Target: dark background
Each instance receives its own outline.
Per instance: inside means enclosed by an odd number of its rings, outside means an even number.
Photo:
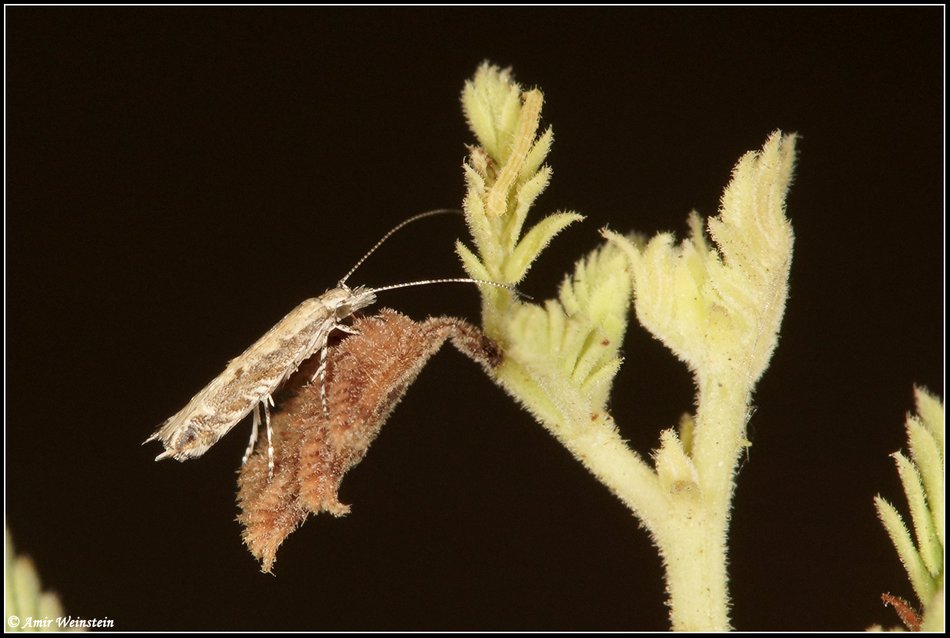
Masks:
[[[557,209],[579,210],[589,218],[560,236],[532,270],[522,289],[539,300],[550,296],[575,259],[598,243],[598,227],[684,233],[690,208],[712,216],[735,161],[777,128],[800,133],[800,161],[787,206],[796,234],[790,297],[779,347],[759,387],[733,510],[730,563],[734,625],[744,630],[860,630],[875,622],[898,624],[879,594],[914,595],[871,503],[878,491],[907,510],[890,454],[905,446],[903,423],[916,382],[943,393],[942,8],[594,8],[6,8],[7,46],[7,338],[6,517],[17,546],[34,557],[41,576],[73,616],[113,618],[120,629],[662,629],[668,626],[660,561],[638,522],[545,431],[451,347],[432,360],[340,494],[354,509],[347,519],[312,518],[280,548],[275,576],[263,575],[241,541],[234,500],[235,475],[250,426],[244,423],[199,461],[153,463],[160,448],[141,441],[300,300],[328,289],[385,230],[414,212],[461,204],[464,145],[472,141],[459,107],[459,92],[483,59],[513,68],[521,83],[545,90],[544,121],[555,127],[554,178],[532,219]],[[624,436],[643,455],[693,402],[688,371],[633,322],[611,406]],[[449,216],[410,227],[367,263],[352,283],[380,284],[461,273],[451,245],[466,230]],[[418,318],[440,313],[478,319],[477,291],[448,285],[387,293],[381,302]]]

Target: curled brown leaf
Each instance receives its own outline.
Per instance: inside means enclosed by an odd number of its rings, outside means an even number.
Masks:
[[[376,315],[360,318],[352,326],[357,332],[330,348],[325,383],[330,417],[324,414],[319,381],[308,383],[319,363],[319,354],[306,362],[287,384],[288,397],[273,414],[274,476],[268,481],[268,461],[266,437],[262,437],[257,449],[241,470],[238,480],[239,520],[244,527],[243,538],[251,553],[262,562],[262,571],[271,572],[280,543],[310,515],[326,511],[338,517],[350,511],[337,497],[344,473],[360,462],[384,423],[426,363],[448,338],[459,350],[489,370],[501,360],[497,346],[470,323],[446,316],[415,322],[394,311],[385,308]]]

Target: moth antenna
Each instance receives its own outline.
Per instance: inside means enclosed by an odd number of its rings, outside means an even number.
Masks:
[[[344,276],[339,282],[339,286],[344,286],[347,280],[358,268],[371,255],[388,239],[395,233],[404,227],[418,220],[432,216],[446,214],[465,214],[460,209],[436,209],[430,211],[418,214],[410,217],[400,223],[383,235],[371,249],[359,259],[356,263]]]
[[[439,278],[437,279],[420,280],[416,281],[390,285],[368,289],[367,291],[374,293],[402,288],[432,284],[447,283],[470,283],[487,285],[505,289],[517,295],[528,299],[532,298],[519,292],[512,284],[508,284],[477,279],[467,278]]]

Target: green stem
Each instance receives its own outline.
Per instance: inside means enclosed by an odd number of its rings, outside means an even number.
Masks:
[[[731,629],[728,614],[728,600],[725,535],[726,521],[701,507],[686,508],[670,523],[675,525],[675,543],[661,545],[660,550],[665,562],[672,627],[673,631],[727,631]]]
[[[695,435],[691,457],[697,472],[700,495],[698,499],[673,499],[673,514],[658,537],[660,549],[665,559],[673,629],[679,631],[724,631],[730,629],[727,563],[727,543],[729,515],[734,487],[733,475],[740,454],[747,443],[744,435],[751,393],[745,385],[735,383],[736,372],[699,379],[699,406],[697,411]],[[720,379],[732,379],[731,384]]]
[[[655,521],[662,518],[667,505],[654,472],[627,444],[613,425],[612,419],[605,412],[598,423],[580,423],[572,428],[549,428],[566,448],[604,485],[620,499],[651,531]]]

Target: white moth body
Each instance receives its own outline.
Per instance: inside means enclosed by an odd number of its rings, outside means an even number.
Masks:
[[[324,358],[318,373],[323,371],[328,335],[335,329],[347,329],[339,323],[356,311],[376,302],[375,291],[360,287],[352,289],[341,283],[339,287],[329,290],[322,295],[302,302],[241,355],[230,361],[225,370],[202,390],[179,412],[170,418],[145,442],[159,439],[166,449],[155,460],[171,457],[181,461],[199,457],[251,412],[256,411],[251,447],[255,441],[258,422],[256,409],[261,404],[267,416],[272,394],[297,370],[301,363],[321,350]]]
[[[319,351],[321,355],[320,364],[311,382],[319,377],[324,410],[328,415],[325,388],[328,337],[333,330],[352,332],[342,321],[357,311],[374,303],[378,292],[411,286],[441,283],[477,283],[514,290],[507,284],[464,278],[431,279],[373,288],[361,287],[349,288],[345,283],[353,272],[384,242],[395,232],[415,221],[437,215],[463,212],[452,209],[437,209],[410,217],[387,232],[350,270],[334,288],[315,298],[308,299],[294,309],[242,354],[231,361],[224,371],[195,396],[182,410],[163,423],[146,441],[160,440],[165,449],[156,459],[172,458],[183,461],[201,456],[246,416],[253,412],[253,429],[244,460],[250,457],[256,443],[261,412],[264,418],[268,441],[269,475],[273,477],[274,457],[269,407],[273,405],[272,396],[303,362]]]

